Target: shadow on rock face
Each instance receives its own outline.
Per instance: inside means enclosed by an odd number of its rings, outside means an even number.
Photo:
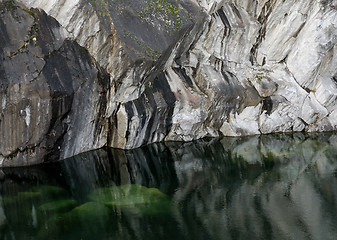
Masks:
[[[76,138],[86,136],[89,140],[89,133],[82,130],[89,120],[100,130],[100,123],[94,116],[90,118],[83,118],[82,115],[88,115],[92,111],[99,111],[99,106],[104,103],[101,90],[104,83],[102,79],[107,74],[97,66],[86,50],[73,41],[68,40],[64,30],[57,21],[41,10],[24,8],[12,1],[4,1],[0,6],[1,10],[0,17],[2,45],[0,53],[1,62],[0,67],[1,84],[0,91],[1,106],[0,125],[0,158],[2,166],[18,166],[31,165],[49,161],[58,160],[68,151],[74,151],[72,147],[63,148],[70,140],[66,133],[72,132]]]

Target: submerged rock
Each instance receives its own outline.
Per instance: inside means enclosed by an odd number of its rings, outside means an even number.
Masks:
[[[43,212],[60,212],[67,211],[73,209],[76,205],[76,201],[72,199],[61,199],[63,200],[58,200],[50,202],[45,203],[40,206],[39,207],[38,209]]]
[[[53,216],[45,223],[47,227],[40,228],[36,236],[33,236],[37,239],[44,239],[48,238],[52,234],[54,238],[63,239],[69,239],[73,238],[78,239],[91,239],[100,236],[107,231],[105,230],[114,226],[106,226],[109,219],[109,209],[102,204],[92,202],[88,202],[83,204],[72,209],[71,211]]]
[[[89,199],[93,201],[103,203],[107,206],[115,208],[119,208],[135,214],[139,213],[144,214],[148,214],[152,215],[169,213],[171,204],[170,199],[166,195],[155,188],[148,188],[144,186],[133,184],[125,184],[127,185],[108,187],[110,188],[100,188],[95,190],[90,194]]]
[[[234,136],[297,131],[329,131],[337,129],[337,69],[337,31],[335,23],[337,19],[337,1],[264,1],[172,0],[80,0],[76,1],[24,0],[13,1],[1,0],[0,5],[0,99],[1,103],[0,128],[0,156],[1,166],[29,165],[66,158],[85,151],[105,146],[128,149],[159,141],[187,141],[205,137]]]

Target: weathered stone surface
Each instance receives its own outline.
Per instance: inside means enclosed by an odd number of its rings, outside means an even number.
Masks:
[[[29,165],[59,159],[66,155],[74,154],[102,146],[96,141],[102,126],[99,118],[101,106],[105,104],[101,96],[107,87],[108,77],[91,58],[85,49],[81,47],[76,43],[67,39],[63,29],[56,20],[48,16],[42,11],[35,9],[28,10],[7,2],[0,4],[1,12],[1,36],[5,38],[1,42],[1,53],[0,53],[2,73],[0,97],[2,103],[0,121],[0,140],[1,166]],[[95,124],[95,128],[86,126]]]
[[[38,0],[19,0],[21,7],[15,1],[1,0],[0,69],[1,89],[0,156],[3,166],[33,164],[59,158],[65,158],[81,152],[105,146],[121,148],[135,148],[152,142],[178,140],[186,141],[209,136],[237,136],[277,132],[304,131],[327,131],[336,130],[337,65],[337,1],[293,0],[289,1],[273,0],[250,1],[242,0],[201,0],[142,0],[132,1],[110,0],[66,0],[62,1]]]

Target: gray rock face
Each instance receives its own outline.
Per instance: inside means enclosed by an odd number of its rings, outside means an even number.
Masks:
[[[96,139],[102,126],[99,116],[106,103],[103,98],[109,77],[91,58],[85,49],[81,47],[75,42],[67,39],[63,29],[56,20],[46,15],[43,11],[35,9],[27,10],[15,5],[6,2],[1,4],[1,50],[0,55],[1,61],[1,84],[0,99],[2,100],[0,122],[1,141],[0,149],[2,166],[9,166],[26,165],[59,159],[62,151],[67,151],[72,154],[72,144],[80,146],[80,151],[86,151],[97,145]],[[90,144],[83,142],[79,139],[86,139]],[[89,124],[95,128],[85,127]],[[63,145],[70,145],[65,149]]]
[[[105,146],[130,149],[152,142],[178,140],[187,141],[204,137],[237,136],[278,132],[305,131],[329,131],[337,129],[337,108],[335,103],[337,95],[337,1],[291,0],[232,1],[204,0],[140,0],[136,1],[106,0],[66,0],[62,1],[32,0],[2,1],[0,23],[0,93],[1,105],[0,128],[0,158],[2,166],[28,165],[72,156],[81,152]]]

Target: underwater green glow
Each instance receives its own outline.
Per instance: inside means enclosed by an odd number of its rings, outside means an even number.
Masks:
[[[103,149],[79,155],[61,162],[40,166],[25,168],[2,169],[4,178],[0,181],[0,239],[8,240],[17,239],[156,239],[327,239],[337,239],[337,134],[288,134],[205,140],[192,143],[174,143],[156,144],[146,147],[128,151],[109,149]]]

